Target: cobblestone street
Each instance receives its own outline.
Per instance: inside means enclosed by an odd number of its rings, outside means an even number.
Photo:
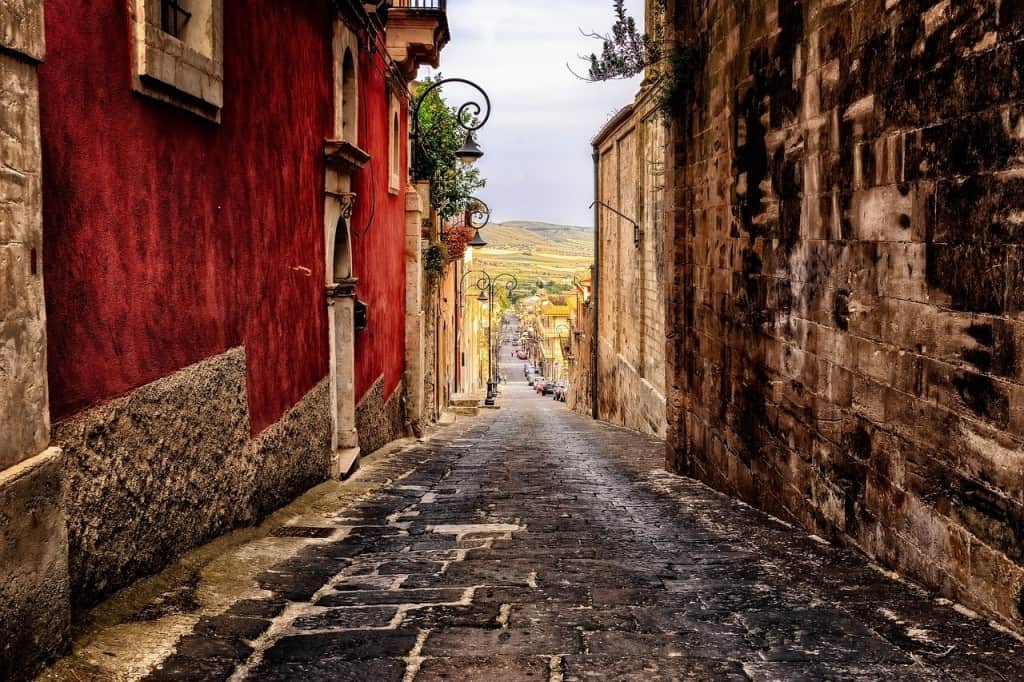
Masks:
[[[190,631],[166,643],[166,652],[142,668],[119,668],[109,651],[101,669],[65,664],[50,675],[77,680],[114,673],[154,680],[642,680],[879,680],[1007,680],[1024,678],[1024,645],[983,621],[892,579],[850,552],[831,547],[695,483],[660,471],[661,443],[589,420],[517,383],[506,386],[500,409],[459,421],[425,442],[374,459],[349,483],[370,490],[342,508],[320,509],[317,523],[282,531],[254,543],[284,558],[256,575],[261,591],[233,601],[219,613],[190,615]],[[504,369],[509,378],[522,375],[517,366]]]

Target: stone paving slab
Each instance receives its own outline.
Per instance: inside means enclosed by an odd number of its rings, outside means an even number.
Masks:
[[[376,460],[346,485],[364,486],[367,493],[337,507],[322,506],[302,523],[333,529],[326,538],[274,538],[283,558],[254,573],[241,598],[195,619],[189,630],[165,643],[166,653],[146,671],[150,680],[389,680],[530,681],[623,680],[1024,680],[1024,643],[914,586],[895,581],[850,551],[825,544],[691,480],[662,472],[663,443],[586,419],[513,384],[505,388],[502,410],[460,420],[426,441]]]

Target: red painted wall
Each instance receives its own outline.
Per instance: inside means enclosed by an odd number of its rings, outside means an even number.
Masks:
[[[220,125],[132,92],[128,3],[123,0],[46,0],[47,61],[40,70],[44,174],[44,231],[51,411],[56,421],[238,345],[246,345],[250,412],[254,435],[273,423],[329,372],[323,273],[323,139],[330,134],[332,117],[331,10],[327,0],[252,0],[224,3],[224,108]],[[361,144],[375,159],[355,182],[360,199],[354,219],[354,259],[361,298],[370,304],[370,328],[357,337],[357,390],[360,396],[383,373],[389,395],[401,378],[404,361],[404,191],[395,197],[387,192],[388,102],[379,56],[363,55]]]
[[[360,146],[371,155],[371,161],[354,179],[353,191],[357,193],[358,199],[352,222],[353,266],[358,282],[358,297],[369,305],[368,329],[356,335],[356,393],[360,398],[383,374],[386,398],[390,396],[401,380],[404,368],[405,260],[404,252],[407,145],[402,143],[402,181],[398,194],[389,193],[389,129],[390,95],[379,56],[366,50],[362,51]],[[401,140],[407,140],[407,101],[399,96],[401,129]]]

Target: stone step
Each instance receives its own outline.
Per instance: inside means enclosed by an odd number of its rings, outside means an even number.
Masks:
[[[460,416],[478,416],[479,412],[479,407],[474,405],[475,406],[459,406],[454,406],[454,411],[455,415]]]

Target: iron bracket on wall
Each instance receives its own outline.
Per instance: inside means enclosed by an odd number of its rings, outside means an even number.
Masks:
[[[596,205],[602,206],[633,225],[634,231],[634,244],[636,248],[639,248],[644,233],[637,222],[628,216],[602,201],[599,200],[592,203],[589,208],[592,208]]]

